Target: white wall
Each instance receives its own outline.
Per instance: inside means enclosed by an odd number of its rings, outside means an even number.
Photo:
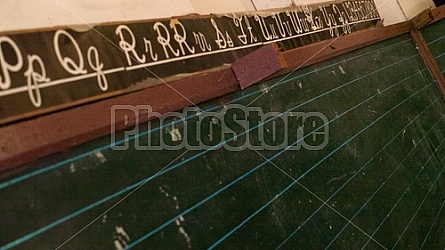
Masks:
[[[380,15],[383,19],[383,23],[385,26],[405,21],[407,20],[405,15],[400,5],[397,1],[379,0],[375,0],[375,1],[378,11]]]
[[[162,0],[153,1],[145,0],[38,0],[38,2],[31,0],[0,0],[0,31],[27,29],[64,25],[83,24],[84,21],[88,23],[98,23],[114,21],[137,20],[151,18],[167,17],[177,15],[184,15],[195,12],[191,3],[187,0],[170,0],[166,1]]]
[[[330,0],[323,1],[325,0],[292,0],[294,5],[304,5],[302,4],[306,5],[320,3],[327,2]]]
[[[435,6],[433,1],[431,0],[398,0],[405,14],[405,15],[408,19],[412,19],[414,17],[422,11],[429,8],[434,8]]]
[[[276,8],[288,7],[292,4],[292,0],[252,0],[252,1],[254,4],[256,9],[258,10],[262,10]]]
[[[184,15],[195,13],[203,14],[214,13],[227,13],[247,11],[283,7],[290,6],[292,2],[296,5],[326,2],[326,0],[38,0],[38,2],[31,0],[0,0],[0,31],[5,31],[29,29],[66,25],[82,24],[86,22],[91,24],[115,21],[125,21],[157,18]],[[410,19],[425,9],[434,5],[432,0],[375,0],[378,6],[385,25],[391,24],[406,20],[405,16]]]
[[[217,13],[231,13],[236,12],[251,11],[255,10],[252,1],[248,0],[225,0],[221,1],[211,0],[211,5],[209,0],[190,0],[191,3],[196,13],[202,14]]]

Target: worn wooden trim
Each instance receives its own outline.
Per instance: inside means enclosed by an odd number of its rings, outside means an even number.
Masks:
[[[431,10],[433,18],[434,18],[434,20],[433,22],[441,21],[439,20],[445,19],[445,5],[441,6],[437,8]]]
[[[426,9],[420,13],[415,17],[411,20],[411,21],[415,28],[420,29],[425,26],[434,21],[433,13],[432,13],[431,9]]]
[[[445,98],[445,79],[441,71],[422,34],[419,29],[426,25],[421,22],[420,23],[417,21],[421,20],[425,23],[433,23],[445,19],[445,5],[437,8],[429,10],[425,10],[412,20],[412,28],[410,32],[411,35],[418,48],[419,53],[427,66],[435,81],[443,95]]]
[[[33,118],[34,117],[43,115],[83,105],[115,97],[132,93],[143,89],[150,88],[160,85],[164,84],[164,82],[174,82],[181,79],[184,79],[198,75],[208,72],[215,71],[215,69],[208,69],[202,71],[190,73],[183,73],[179,75],[168,76],[161,79],[151,78],[148,82],[146,81],[138,82],[131,86],[124,89],[106,93],[99,95],[66,103],[60,105],[56,105],[51,107],[34,111],[28,112],[13,116],[11,116],[5,119],[0,119],[0,127],[10,123],[14,123]]]
[[[418,50],[424,62],[427,66],[435,81],[442,93],[445,98],[445,79],[441,71],[441,70],[433,56],[426,42],[423,37],[422,33],[418,29],[413,26],[412,30],[410,32],[411,35],[418,48]]]
[[[286,63],[282,55],[279,51],[278,45],[274,43],[263,46],[246,56],[239,59],[233,63],[231,67],[235,74],[242,90],[248,87],[253,85],[286,67]]]
[[[174,82],[168,85],[163,85],[139,91],[134,93],[55,113],[0,128],[0,173],[18,166],[80,144],[105,136],[111,132],[111,109],[113,105],[150,105],[155,112],[163,113],[178,110],[184,107],[193,105],[186,98],[195,103],[199,103],[239,90],[237,81],[230,67],[216,72],[211,72]],[[125,122],[123,117],[117,117],[116,124],[116,130],[123,130],[127,126],[133,126],[136,119],[135,115],[128,117],[129,122]],[[148,120],[147,114],[141,114],[137,121],[141,123]]]
[[[370,30],[360,31],[317,43],[283,52],[283,56],[287,64],[287,68],[273,75],[271,78],[291,72],[301,68],[309,66],[329,59],[355,50],[372,44],[404,34],[409,32],[411,28],[408,22],[401,23],[389,26],[369,29]]]

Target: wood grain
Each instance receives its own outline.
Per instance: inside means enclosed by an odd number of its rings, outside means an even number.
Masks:
[[[281,70],[286,67],[286,63],[276,44],[268,44],[258,49],[246,56],[237,60],[237,61],[232,64],[232,69],[234,72],[242,90],[256,83]]]

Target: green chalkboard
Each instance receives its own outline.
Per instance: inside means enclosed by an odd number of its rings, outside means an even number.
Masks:
[[[430,25],[429,25],[422,29],[422,34],[430,49],[434,57],[443,73],[445,73],[445,31],[444,33],[445,27],[445,20],[441,20]]]
[[[329,246],[338,249],[412,248],[441,249],[445,247],[444,185],[445,131],[445,103],[409,35],[403,35],[294,72],[285,78],[281,77],[200,105],[201,109],[211,113],[189,111],[186,122],[177,118],[140,125],[137,136],[128,129],[129,141],[122,133],[97,140],[26,166],[22,172],[3,178],[0,183],[0,245],[5,249],[53,249],[63,244],[62,249],[188,249],[218,248],[225,249],[323,249]],[[136,150],[134,145],[154,145],[162,139],[167,145],[180,147],[176,150]],[[229,146],[240,147],[249,141],[250,146],[244,150],[232,151],[218,143],[222,133]],[[186,132],[188,146],[197,146],[201,140],[209,150],[188,149],[177,146],[184,141]],[[111,138],[117,138],[116,146],[128,145],[127,150],[113,150],[110,146]],[[260,112],[275,114],[263,121],[254,115]],[[281,147],[285,134],[291,147]],[[233,132],[224,134],[223,121]],[[286,124],[277,118],[289,117]],[[224,121],[217,118],[217,114],[224,114]],[[243,121],[250,122],[247,130]],[[252,110],[248,116],[244,110]]]

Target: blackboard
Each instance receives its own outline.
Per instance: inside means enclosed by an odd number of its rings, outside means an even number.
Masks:
[[[184,134],[181,120],[177,119],[160,127],[153,122],[150,134],[141,124],[139,135],[128,140],[128,149],[119,151],[110,149],[111,136],[97,140],[26,166],[20,171],[2,179],[0,183],[0,245],[4,250],[14,246],[20,249],[53,249],[59,246],[63,249],[119,249],[127,247],[137,249],[200,249],[204,248],[239,249],[297,249],[334,247],[343,249],[409,247],[431,249],[445,248],[444,183],[445,103],[409,35],[402,35],[294,72],[285,78],[280,77],[200,105],[203,110],[216,112],[233,104],[259,108],[264,112],[293,113],[319,112],[328,119],[299,119],[290,121],[287,126],[291,145],[298,145],[297,140],[306,142],[297,150],[278,149],[262,150],[247,149],[233,152],[210,141],[210,135],[219,135],[218,126],[202,128],[203,141],[213,150],[134,150],[135,138],[141,146],[146,143],[149,133],[153,143],[162,139],[173,146],[180,142],[178,132]],[[273,138],[271,131],[283,131],[284,125],[267,120],[254,126],[248,137],[253,146],[258,144],[259,129],[263,130],[263,139],[272,145],[279,145],[280,136]],[[239,137],[229,142],[231,146],[240,146],[247,138],[241,126],[231,126]],[[125,145],[123,132],[114,136],[118,142],[114,146]],[[219,120],[210,117],[206,124],[219,124]],[[193,114],[186,119],[198,119],[199,114]],[[323,145],[328,140],[327,144],[316,150],[310,147]]]
[[[445,36],[444,32],[445,26],[445,20],[441,20],[430,25],[429,25],[422,29],[422,34],[430,49],[435,59],[443,73],[445,73]]]
[[[380,19],[373,0],[367,0],[309,6],[305,5],[272,11],[201,16],[186,16],[164,19],[99,25],[83,32],[59,27],[53,30],[22,32],[18,34],[0,34],[0,69],[2,78],[0,82],[0,124],[6,123],[48,112],[129,92],[136,89],[165,83],[171,77],[186,73],[193,73],[231,63],[264,44],[277,43],[283,49],[295,48],[375,26]],[[158,81],[159,76],[165,80]]]

